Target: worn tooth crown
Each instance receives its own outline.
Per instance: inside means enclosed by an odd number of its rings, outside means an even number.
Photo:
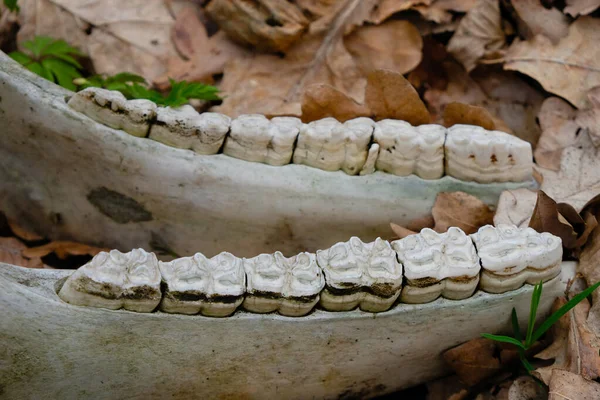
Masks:
[[[271,120],[271,139],[270,146],[268,146],[268,153],[265,162],[270,165],[280,166],[285,165],[290,163],[292,159],[295,143],[301,128],[303,124],[299,118],[291,117],[276,117]]]
[[[371,140],[375,124],[370,118],[360,117],[345,122],[342,126],[337,128],[342,130],[345,140],[345,154],[344,161],[342,165],[342,170],[349,175],[358,175],[364,166],[368,155],[368,147]]]
[[[263,115],[255,114],[241,115],[232,121],[230,133],[225,142],[225,145],[223,150],[224,154],[240,159],[253,162],[266,162],[268,155],[268,146],[272,139],[271,124],[269,120]]]
[[[506,133],[498,131],[488,131],[482,128],[468,125],[455,125],[448,129],[445,150],[446,174],[459,179],[484,183],[514,181],[523,181],[531,178],[533,165],[531,145],[527,142]]]
[[[293,157],[293,162],[297,164],[302,164],[328,171],[336,171],[342,168],[345,156],[344,141],[344,134],[342,129],[342,124],[333,118],[325,118],[320,120],[311,122],[302,126],[299,134],[296,148]]]
[[[284,257],[281,252],[276,252],[275,257],[280,263],[284,265],[288,275],[283,292],[284,297],[293,297],[314,296],[318,295],[325,285],[325,279],[322,271],[319,267],[316,260],[315,254],[306,252],[299,253],[298,255],[288,258]]]

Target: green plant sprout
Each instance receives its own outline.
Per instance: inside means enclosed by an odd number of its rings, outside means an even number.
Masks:
[[[527,371],[531,373],[534,369],[526,357],[525,353],[552,325],[600,286],[600,281],[575,296],[546,319],[538,328],[534,330],[538,306],[541,298],[542,290],[542,281],[535,285],[532,295],[529,318],[526,336],[523,341],[515,308],[512,309],[511,319],[514,337],[499,335],[495,335],[484,333],[480,335],[485,338],[496,341],[513,344],[517,347],[520,360]]]
[[[36,36],[33,40],[25,41],[22,46],[29,51],[27,53],[16,51],[9,53],[10,57],[31,71],[70,90],[76,90],[76,85],[72,82],[76,78],[81,77],[81,73],[82,67],[74,57],[83,55],[79,50],[71,46],[63,40],[58,40],[44,36]]]
[[[9,10],[14,12],[18,12],[19,11],[19,7],[17,3],[17,0],[4,0],[4,4],[7,8]]]

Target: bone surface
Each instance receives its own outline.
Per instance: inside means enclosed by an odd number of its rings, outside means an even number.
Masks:
[[[341,169],[349,175],[355,175],[359,174],[365,165],[369,152],[369,144],[373,134],[375,123],[370,118],[360,117],[345,122],[342,126],[337,128],[341,130],[344,137],[345,156]]]
[[[482,270],[480,287],[487,292],[496,293],[501,293],[519,288],[525,283],[534,284],[551,279],[560,273],[560,266],[562,259],[562,242],[560,238],[547,232],[539,233],[531,228],[519,228],[514,225],[498,225],[497,227],[486,225],[471,235],[481,261]]]
[[[321,295],[321,306],[330,311],[345,311],[353,309],[359,306],[363,311],[380,312],[387,310],[392,306],[400,294],[402,282],[402,266],[397,260],[396,255],[388,242],[378,238],[373,242],[364,244],[358,237],[353,237],[347,242],[341,242],[326,250],[317,250],[317,260],[320,267],[325,271],[326,285]]]
[[[484,183],[491,182],[524,181],[531,178],[533,168],[532,149],[529,143],[507,133],[498,131],[489,131],[477,126],[465,125],[453,125],[448,131],[445,147],[445,154],[446,174],[465,181],[474,181]]]
[[[375,172],[375,166],[380,149],[380,146],[376,143],[374,143],[370,146],[366,162],[360,172],[361,177],[362,176],[371,174]]]
[[[243,305],[249,311],[259,313],[265,313],[277,311],[282,315],[291,316],[303,316],[310,312],[319,301],[319,295],[325,284],[323,273],[317,264],[314,254],[304,252],[289,258],[284,257],[280,251],[273,254],[263,254],[243,261],[247,279],[247,293]]]
[[[407,282],[402,292],[401,301],[408,303],[420,303],[432,301],[441,295],[446,298],[457,300],[466,298],[472,295],[476,289],[479,280],[480,264],[475,248],[470,238],[460,228],[452,227],[445,233],[438,233],[428,228],[422,229],[420,233],[392,242],[392,247],[396,250],[399,259],[404,265]]]
[[[77,111],[89,117],[98,122],[115,129],[120,129],[134,136],[141,137],[147,137],[150,126],[156,116],[156,104],[148,100],[139,99],[133,100],[127,100],[119,91],[112,91],[100,88],[87,88],[74,94],[69,100],[68,105]]]
[[[270,165],[279,166],[289,164],[292,160],[295,143],[301,128],[303,124],[299,118],[291,117],[276,117],[271,120],[270,132],[271,132],[270,146],[268,146],[267,156],[264,162]]]
[[[425,179],[440,179],[444,173],[444,152],[443,148],[446,129],[439,125],[424,125],[416,128],[404,121],[387,119],[377,122],[374,132],[374,141],[380,145],[379,155],[376,164],[376,169],[401,176],[413,174]]]
[[[157,307],[161,299],[160,276],[157,257],[152,253],[148,253],[141,249],[136,249],[125,254],[115,250],[99,253],[88,263],[80,268],[70,276],[61,289],[59,295],[63,300],[74,305],[116,309],[124,308],[131,311],[144,312],[151,312]]]
[[[326,118],[303,125],[299,133],[297,145],[294,152],[293,161],[296,164],[303,164],[326,171],[338,171],[343,165],[345,156],[344,141],[344,134],[342,128],[342,124],[333,118]]]
[[[185,105],[177,108],[163,107],[157,108],[157,114],[156,121],[152,126],[150,130],[149,138],[173,147],[194,150],[197,154],[209,155],[218,153],[223,144],[230,125],[230,118],[222,114],[209,112],[199,114],[191,105]]]
[[[181,258],[168,262],[160,262],[159,266],[166,289],[160,307],[162,311],[173,313],[194,314],[200,313],[205,316],[222,317],[231,315],[242,302],[245,291],[245,276],[242,264],[242,260],[226,251],[209,259],[197,252],[194,256]]]

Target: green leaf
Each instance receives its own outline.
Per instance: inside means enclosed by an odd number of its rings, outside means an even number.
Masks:
[[[43,36],[37,36],[32,40],[23,42],[23,47],[31,51],[34,58],[39,59],[42,53],[47,46],[55,40],[49,37]]]
[[[11,58],[22,65],[25,65],[33,61],[29,56],[21,52],[15,51],[8,54]]]
[[[106,77],[106,81],[107,85],[114,83],[141,83],[146,84],[146,80],[142,77],[138,75],[132,73],[126,72],[122,72],[124,73],[119,73],[113,76]]]
[[[56,79],[59,85],[73,91],[76,90],[76,86],[73,82],[73,79],[80,77],[81,75],[78,70],[69,64],[61,60],[52,58],[42,60],[42,66],[46,69],[52,72]]]
[[[541,281],[535,285],[532,295],[530,309],[529,320],[527,332],[525,342],[525,348],[529,348],[532,344],[532,340],[533,332],[535,325],[537,311],[541,297],[543,285]]]
[[[75,59],[69,55],[63,54],[52,54],[51,57],[60,59],[75,67],[79,69],[83,69],[83,68],[79,62]]]
[[[587,297],[600,286],[600,282],[598,282],[593,285],[589,287],[585,290],[575,296],[558,310],[545,320],[532,335],[532,340],[534,341],[538,339],[555,323],[564,315],[568,312],[583,300]]]
[[[17,0],[4,0],[4,3],[7,8],[11,11],[16,12],[14,11],[18,12],[20,9],[17,3]]]
[[[511,315],[511,319],[514,336],[514,338],[522,342],[522,337],[519,324],[517,313],[515,308],[513,307]]]
[[[513,338],[506,336],[483,333],[481,336],[490,340],[512,344],[522,349],[525,349],[523,343]]]
[[[67,55],[75,55],[82,56],[83,54],[77,48],[73,47],[63,40],[52,40],[52,42],[43,47],[39,55],[45,56],[52,55],[52,56]]]

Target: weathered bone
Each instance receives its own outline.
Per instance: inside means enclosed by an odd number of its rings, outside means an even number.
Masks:
[[[376,143],[374,143],[370,146],[366,162],[360,172],[361,177],[362,176],[371,174],[375,172],[375,166],[380,149],[380,146]]]
[[[156,104],[148,100],[139,99],[137,100],[127,100],[120,92],[97,88],[87,88],[74,94],[68,102],[69,106],[96,121],[115,129],[120,129],[134,136],[141,137],[147,137],[150,126],[156,116]]]
[[[325,281],[322,273],[316,262],[314,254],[304,252],[290,258],[285,258],[280,251],[273,254],[262,254],[256,257],[243,260],[247,278],[247,293],[243,305],[249,311],[259,313],[265,313],[277,311],[282,315],[291,316],[303,316],[310,312],[319,300],[319,294],[324,287]]]
[[[481,260],[482,270],[480,287],[484,290],[491,293],[501,293],[519,288],[525,283],[533,284],[551,279],[560,273],[560,266],[562,259],[562,242],[560,238],[547,232],[539,233],[531,228],[522,229],[512,225],[500,225],[496,227],[487,224],[471,236],[477,248],[478,254]]]
[[[289,164],[292,160],[294,150],[294,146],[300,130],[303,124],[299,118],[291,117],[276,117],[271,120],[271,125],[270,129],[271,135],[271,140],[267,155],[265,162],[270,165],[279,166]]]
[[[185,105],[178,108],[162,107],[157,108],[157,114],[156,121],[152,126],[150,130],[149,138],[173,147],[194,150],[197,154],[209,155],[218,153],[223,144],[230,125],[230,118],[222,114],[217,113],[207,112],[200,114],[190,105]]]
[[[245,276],[242,265],[242,260],[227,252],[224,252],[209,259],[197,252],[194,256],[181,258],[170,262],[160,262],[159,265],[165,285],[165,291],[163,299],[160,305],[161,310],[172,313],[195,314],[200,313],[205,316],[222,317],[231,315],[243,301],[245,290]]]
[[[344,139],[342,124],[333,118],[326,118],[303,125],[299,133],[297,145],[294,152],[293,161],[296,164],[303,164],[326,171],[338,171],[342,166],[345,158]]]
[[[465,181],[473,181],[485,183],[489,182],[524,181],[530,179],[532,175],[533,162],[531,144],[507,133],[496,131],[488,131],[480,127],[468,125],[455,125],[448,129],[445,151],[446,174]]]
[[[359,174],[365,165],[368,158],[369,150],[369,144],[373,134],[375,123],[370,118],[359,117],[345,122],[342,127],[338,127],[342,132],[344,139],[345,154],[341,169],[349,175],[355,175]]]
[[[270,131],[271,125],[270,121],[263,115],[255,114],[242,115],[234,119],[231,124],[231,129],[224,146],[223,153],[229,156],[243,160],[262,163],[267,160],[268,152],[268,146],[271,141],[272,136]]]
[[[160,280],[161,276],[158,267],[158,261],[154,253],[148,253],[140,248],[124,254],[116,250],[100,253],[70,276],[61,289],[58,295],[65,301],[75,305],[117,309],[124,308],[131,311],[144,312],[152,312],[158,305],[161,298]]]
[[[402,282],[402,265],[397,261],[395,253],[388,242],[378,238],[374,242],[365,244],[358,237],[353,237],[347,242],[341,242],[326,250],[317,250],[317,261],[325,274],[326,286],[321,295],[321,304],[326,310],[335,311],[345,311],[353,309],[359,306],[363,311],[380,312],[390,309],[400,294]]]
[[[470,238],[459,228],[451,227],[447,232],[440,234],[428,228],[422,229],[420,233],[392,242],[392,246],[398,254],[398,258],[404,265],[407,282],[402,292],[401,301],[408,303],[420,303],[432,301],[441,295],[446,298],[458,300],[470,297],[477,288],[480,268],[479,261],[475,248]]]

